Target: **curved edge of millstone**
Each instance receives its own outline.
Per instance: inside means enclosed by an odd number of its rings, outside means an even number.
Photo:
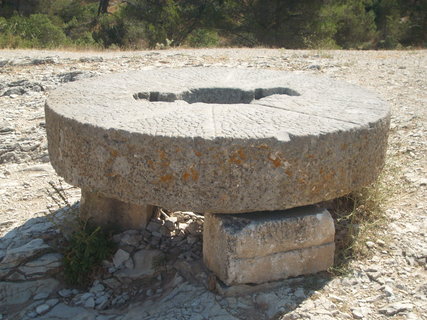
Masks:
[[[102,80],[89,80],[59,89],[46,104],[46,125],[50,158],[54,169],[69,183],[106,197],[137,205],[155,205],[171,209],[200,212],[229,213],[285,209],[319,202],[341,196],[374,181],[382,168],[384,161],[390,116],[388,109],[381,101],[368,92],[368,98],[375,102],[365,108],[358,109],[352,105],[347,109],[358,115],[360,120],[353,122],[335,119],[339,112],[330,118],[329,109],[313,108],[315,115],[307,115],[308,106],[302,105],[303,110],[295,110],[299,97],[295,96],[282,97],[288,104],[289,110],[276,111],[281,98],[275,95],[262,99],[256,104],[243,105],[245,112],[254,112],[247,126],[241,129],[246,135],[254,131],[254,136],[245,138],[233,131],[223,136],[188,134],[183,128],[181,133],[166,134],[169,123],[161,120],[167,113],[169,118],[180,117],[180,113],[187,114],[186,108],[199,108],[200,104],[177,105],[179,112],[171,112],[175,105],[151,104],[147,101],[141,106],[129,93],[124,103],[119,101],[120,109],[114,109],[114,103],[124,97],[123,92],[116,96],[111,93],[102,97],[104,90],[90,89]],[[127,126],[126,119],[133,123],[139,122],[135,118],[145,119],[146,114],[132,113],[146,107],[153,112],[159,112],[157,125],[163,130],[157,135],[145,124],[138,127]],[[280,130],[272,133],[258,134],[271,123],[280,124],[287,119],[293,119],[282,126],[291,128],[282,134]],[[98,120],[91,122],[95,113],[113,107],[104,123]],[[118,83],[107,85],[108,90],[118,90],[124,86],[125,75],[116,76]],[[349,96],[355,86],[339,83],[339,88],[346,88],[343,99]],[[306,89],[299,75],[296,90],[304,95]],[[66,106],[60,105],[62,92],[68,100]],[[84,98],[92,91],[96,91],[94,100]],[[346,101],[330,101],[335,108]],[[317,79],[308,76],[308,85],[313,85]],[[319,85],[319,90],[335,82],[330,81]],[[358,95],[366,91],[355,87]],[[76,102],[77,111],[73,111],[72,101]],[[307,94],[307,100],[314,99],[312,94]],[[226,112],[227,108],[221,121],[227,121]],[[170,109],[158,111],[163,106]],[[261,117],[260,124],[255,123]],[[181,124],[176,120],[175,125]]]

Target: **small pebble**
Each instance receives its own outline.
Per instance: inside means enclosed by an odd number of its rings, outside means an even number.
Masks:
[[[41,304],[43,305],[39,305],[36,309],[36,313],[40,315],[46,313],[50,308],[50,306],[46,304]]]
[[[85,306],[83,307],[90,308],[94,308],[95,306],[95,299],[93,297],[89,297],[85,302],[83,305]]]
[[[46,301],[46,304],[51,307],[52,307],[59,303],[59,299],[53,298],[55,299],[50,299]]]
[[[371,241],[367,241],[366,244],[367,247],[369,248],[373,248],[375,245],[375,243]]]
[[[58,290],[58,294],[62,297],[65,298],[71,297],[69,296],[73,295],[73,290],[69,289],[63,289],[59,291]]]
[[[37,294],[32,298],[35,300],[41,300],[46,299],[49,295],[49,293],[43,292]]]

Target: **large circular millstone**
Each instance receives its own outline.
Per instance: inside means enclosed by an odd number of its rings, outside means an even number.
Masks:
[[[340,196],[374,181],[383,165],[390,117],[388,105],[372,93],[359,87],[327,78],[279,71],[217,68],[189,68],[152,70],[110,75],[66,84],[51,93],[46,104],[46,122],[50,159],[57,172],[69,183],[105,196],[130,203],[158,205],[166,208],[216,213],[232,213],[283,209],[315,203]]]

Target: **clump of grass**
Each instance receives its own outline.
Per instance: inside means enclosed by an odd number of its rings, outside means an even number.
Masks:
[[[386,180],[390,179],[391,169],[389,164],[380,176],[376,182],[366,187],[364,187],[345,196],[334,200],[329,203],[328,208],[335,222],[336,233],[335,242],[336,245],[334,266],[329,270],[334,274],[341,275],[346,274],[351,270],[349,265],[352,260],[370,256],[366,241],[375,241],[379,237],[381,228],[385,226],[387,220],[385,214],[385,205],[391,194],[390,185]]]
[[[64,276],[68,284],[84,287],[88,285],[93,277],[99,270],[101,262],[106,259],[112,254],[113,246],[110,236],[99,227],[92,226],[88,222],[79,221],[79,228],[72,233],[70,240],[64,243]]]
[[[85,287],[90,284],[95,275],[100,269],[101,262],[112,255],[114,247],[112,236],[99,227],[93,225],[88,221],[84,221],[78,217],[79,206],[70,204],[69,198],[61,184],[57,185],[49,181],[53,191],[47,189],[47,193],[59,208],[65,208],[67,216],[62,218],[61,221],[55,219],[55,213],[51,211],[52,215],[49,218],[61,232],[65,239],[59,245],[59,251],[63,253],[64,275],[67,284],[81,287]]]

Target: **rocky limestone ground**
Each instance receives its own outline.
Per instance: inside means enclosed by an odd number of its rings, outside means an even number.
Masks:
[[[80,52],[4,50],[0,52],[0,319],[268,319],[427,319],[427,147],[427,51],[304,51],[253,49],[210,49],[206,50],[178,50],[123,52]],[[354,83],[376,92],[392,106],[392,119],[388,153],[388,160],[393,168],[385,179],[392,190],[386,203],[386,226],[378,229],[375,239],[366,242],[368,257],[351,262],[351,272],[344,276],[331,276],[326,273],[280,281],[259,287],[243,286],[233,288],[215,287],[215,281],[201,262],[203,215],[186,212],[160,212],[144,231],[129,230],[113,237],[117,247],[112,257],[105,262],[88,289],[66,287],[61,273],[62,257],[57,245],[78,206],[60,208],[47,194],[52,180],[57,186],[61,181],[49,164],[44,117],[44,102],[49,91],[63,83],[102,74],[132,70],[185,66],[226,66],[242,68],[265,68],[324,75]],[[79,190],[63,183],[63,187],[71,204],[79,200]]]

